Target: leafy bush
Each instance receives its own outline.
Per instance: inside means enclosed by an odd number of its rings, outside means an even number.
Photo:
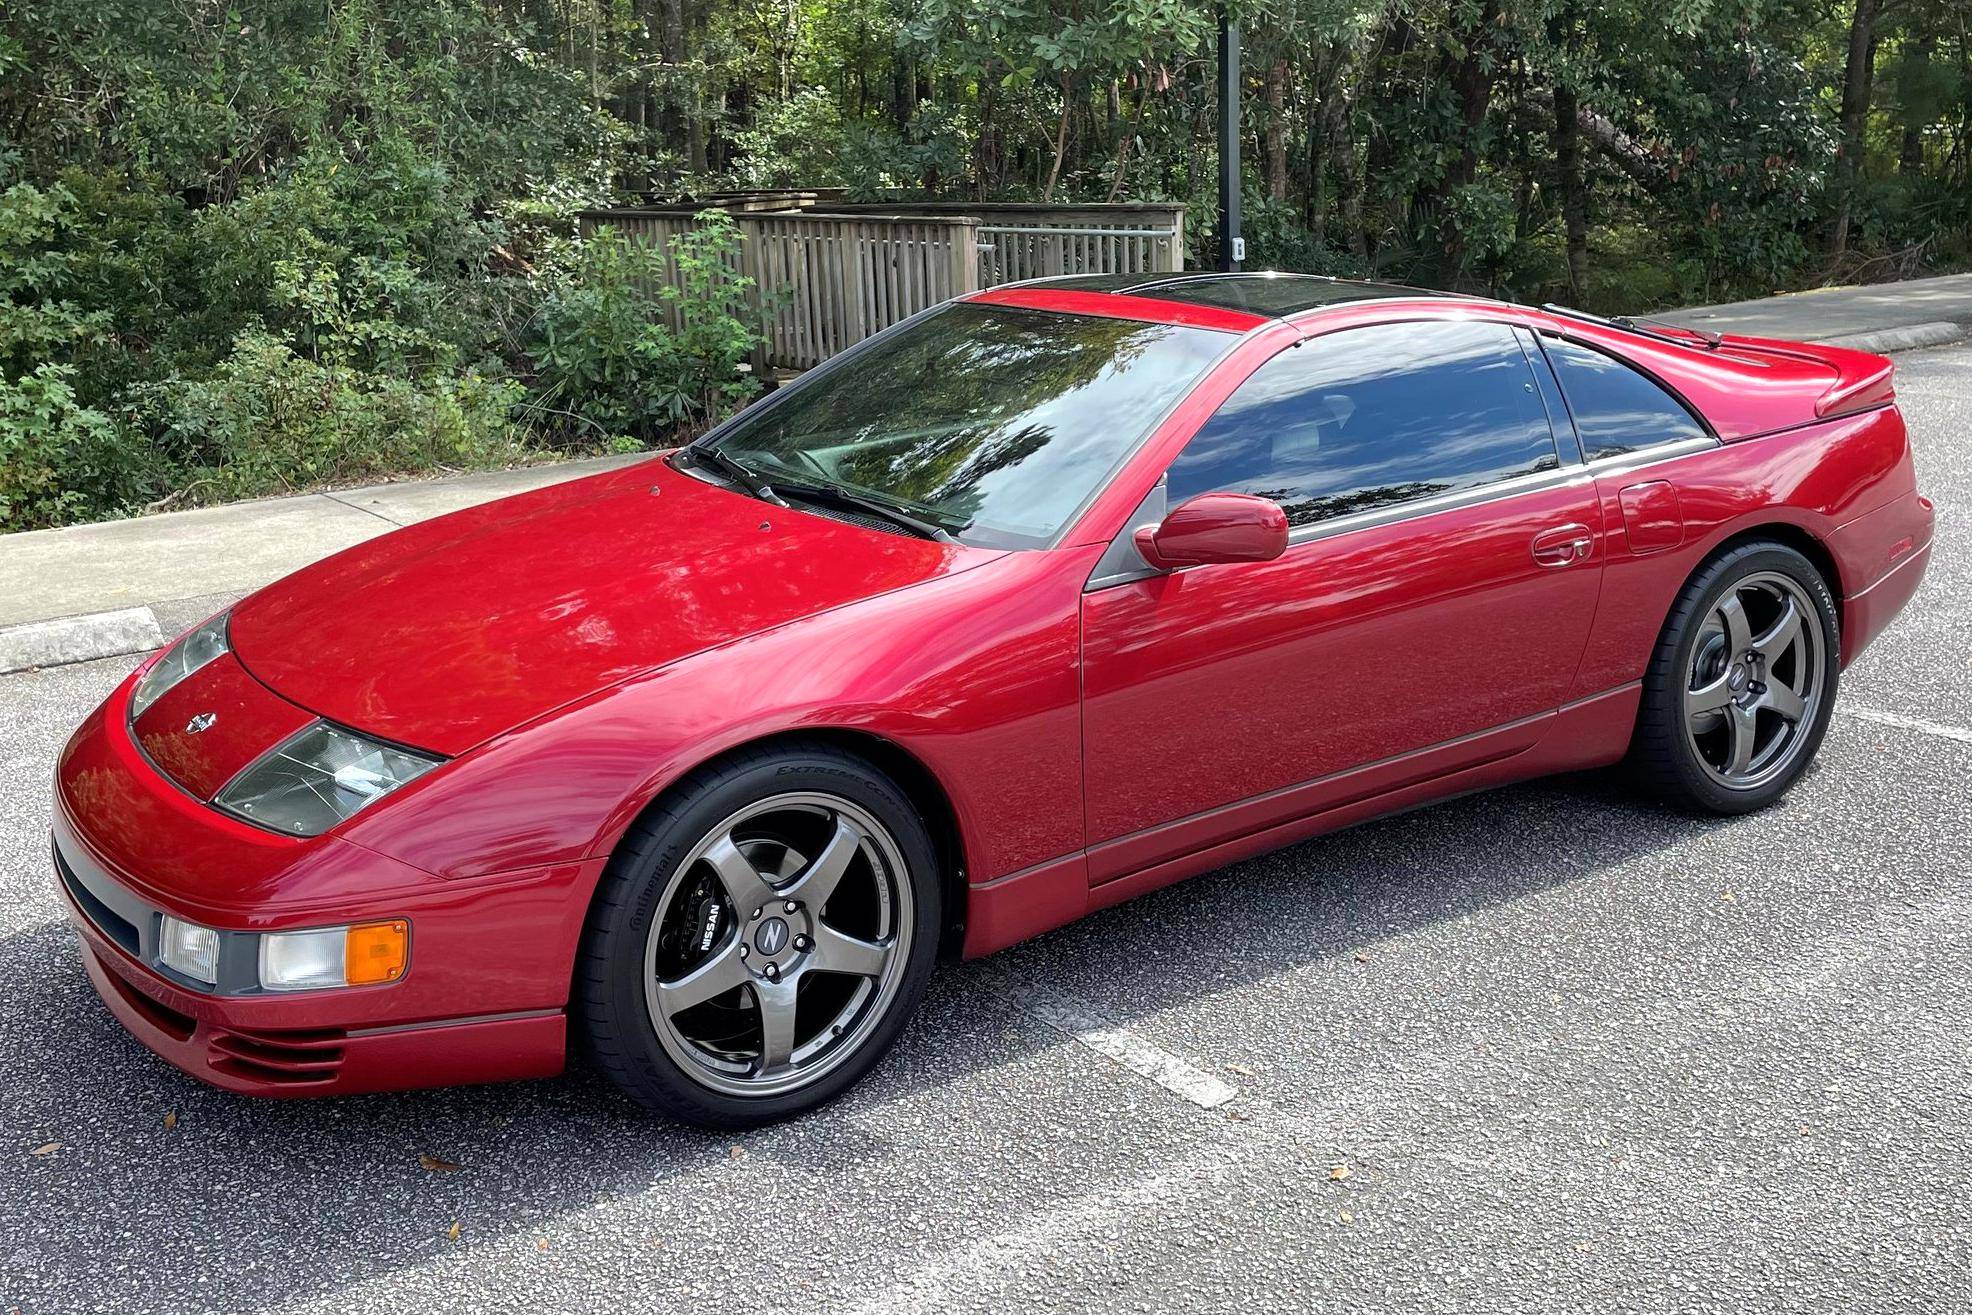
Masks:
[[[80,405],[69,382],[73,367],[46,362],[18,380],[0,374],[0,531],[26,530],[65,523],[73,518],[121,509],[153,493],[161,481],[156,477],[157,462],[101,412]]]
[[[88,306],[78,299],[77,253],[71,247],[70,230],[79,222],[79,205],[67,187],[57,185],[44,189],[22,181],[0,192],[0,371],[21,371],[55,353],[73,353],[105,339],[112,325],[107,309]]]
[[[526,351],[535,373],[532,411],[582,423],[608,436],[649,440],[672,429],[693,429],[715,420],[757,390],[744,364],[761,337],[749,298],[752,280],[738,274],[732,260],[741,238],[732,218],[721,210],[700,213],[695,229],[674,239],[668,252],[605,227],[565,251],[535,310]],[[676,266],[676,284],[666,280],[666,265]]]
[[[309,359],[286,342],[260,331],[239,338],[233,351],[207,379],[162,384],[147,394],[192,489],[204,500],[258,496],[323,484],[356,482],[418,469],[506,464],[524,455],[511,415],[523,396],[519,384],[471,373],[417,380]]]

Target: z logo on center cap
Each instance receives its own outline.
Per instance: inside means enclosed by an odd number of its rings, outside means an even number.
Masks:
[[[216,714],[211,712],[204,712],[194,716],[187,724],[185,730],[189,734],[198,734],[210,728],[216,721]]]

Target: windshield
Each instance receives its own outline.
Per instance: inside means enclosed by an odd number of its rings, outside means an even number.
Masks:
[[[1048,545],[1165,413],[1233,342],[1225,332],[958,302],[873,343],[854,356],[736,423],[715,444],[770,483],[832,485],[897,507],[977,546],[1020,548]]]

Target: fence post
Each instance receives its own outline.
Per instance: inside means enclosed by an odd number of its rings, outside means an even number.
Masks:
[[[979,226],[976,219],[962,218],[953,223],[949,231],[951,242],[952,275],[951,279],[952,295],[956,296],[976,291],[980,289],[979,266]]]
[[[740,212],[732,215],[739,235],[739,244],[735,259],[736,272],[752,282],[744,294],[751,313],[751,322],[759,336],[749,355],[749,363],[756,379],[765,384],[771,328],[766,319],[766,295],[764,262],[762,258],[762,232],[760,220],[751,213]]]

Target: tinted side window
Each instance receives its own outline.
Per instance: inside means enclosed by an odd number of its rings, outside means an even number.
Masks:
[[[1482,323],[1410,323],[1351,330],[1321,337],[1285,351],[1251,375],[1196,434],[1168,471],[1170,504],[1210,490],[1244,492],[1272,498],[1300,525],[1555,468],[1559,464],[1553,437],[1526,359],[1509,327]]]
[[[1706,436],[1706,431],[1677,399],[1641,372],[1597,350],[1562,339],[1543,336],[1543,345],[1554,367],[1588,460],[1622,454],[1664,443]]]

